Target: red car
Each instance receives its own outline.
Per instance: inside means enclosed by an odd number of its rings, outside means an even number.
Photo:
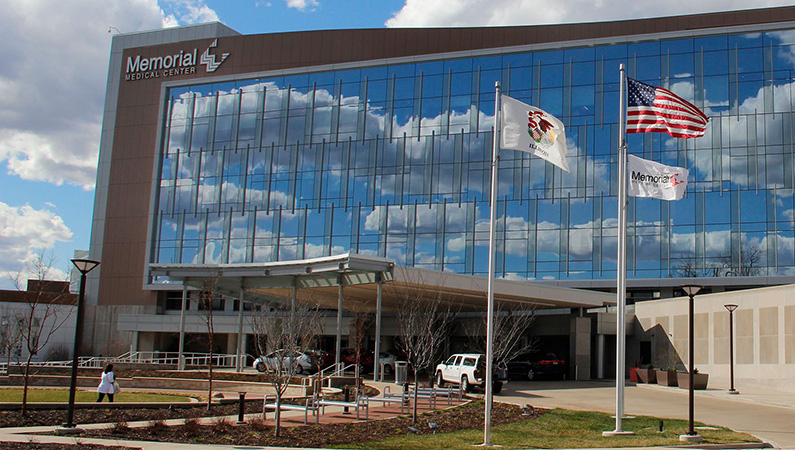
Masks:
[[[374,359],[373,352],[368,350],[361,350],[359,359],[360,371],[367,373],[371,372],[373,369]],[[356,348],[343,348],[341,351],[341,360],[346,366],[356,363]]]

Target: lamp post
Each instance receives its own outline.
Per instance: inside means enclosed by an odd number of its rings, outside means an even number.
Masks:
[[[689,365],[688,371],[689,383],[689,426],[687,434],[680,436],[680,441],[691,442],[702,442],[703,438],[695,432],[694,427],[694,297],[703,287],[696,285],[683,285],[682,288],[689,298]]]
[[[81,344],[83,324],[83,305],[85,294],[86,275],[101,263],[97,261],[85,259],[72,259],[71,261],[81,274],[80,281],[80,287],[77,308],[77,314],[75,326],[75,333],[71,374],[70,383],[69,399],[67,417],[67,422],[63,427],[67,429],[74,429],[75,425],[73,420],[78,361],[78,352]]]
[[[733,313],[739,306],[735,304],[727,304],[723,306],[730,312],[729,323],[730,352],[730,387],[729,394],[740,394],[736,389],[735,391],[734,382],[734,359],[733,355],[734,351],[733,340]]]

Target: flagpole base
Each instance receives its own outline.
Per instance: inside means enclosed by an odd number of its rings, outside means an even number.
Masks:
[[[618,436],[630,435],[634,435],[635,433],[631,431],[621,430],[616,430],[612,431],[603,431],[602,434],[603,437]]]
[[[683,442],[692,443],[700,443],[704,441],[704,440],[702,436],[698,434],[684,434],[679,436],[679,441]]]

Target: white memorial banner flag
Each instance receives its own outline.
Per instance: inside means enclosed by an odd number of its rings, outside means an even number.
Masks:
[[[684,168],[664,165],[656,162],[640,158],[632,155],[628,155],[628,195],[636,197],[650,197],[665,200],[680,200],[686,190],[689,171]]]
[[[560,120],[542,110],[526,104],[503,94],[502,99],[501,122],[501,148],[528,152],[542,158],[568,172],[570,171],[566,160],[567,150],[564,125]]]

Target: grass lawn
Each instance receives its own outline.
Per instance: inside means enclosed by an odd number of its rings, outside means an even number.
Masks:
[[[614,430],[616,421],[609,415],[603,413],[554,409],[535,420],[529,420],[492,428],[492,443],[507,448],[594,448],[617,447],[638,447],[684,445],[679,440],[679,435],[687,433],[689,423],[683,420],[665,419],[663,433],[658,432],[660,418],[642,416],[621,421],[625,430],[633,431],[636,435],[627,436],[603,437],[601,432]],[[338,448],[424,450],[432,448],[461,449],[471,450],[473,444],[483,443],[483,431],[482,426],[477,429],[431,435],[412,435],[360,443],[353,443],[336,446]],[[705,443],[727,443],[760,442],[749,434],[735,432],[723,427],[714,427],[714,429],[696,429],[698,433],[704,437]],[[704,425],[696,422],[697,427]]]
[[[190,397],[174,394],[158,393],[131,391],[123,391],[113,397],[115,402],[186,402],[190,401]],[[28,402],[68,402],[69,390],[64,388],[29,388],[28,393]],[[15,402],[20,403],[22,400],[22,388],[2,388],[0,391],[0,402]],[[94,391],[77,390],[75,402],[96,402],[98,394]],[[107,397],[103,402],[108,402]]]

